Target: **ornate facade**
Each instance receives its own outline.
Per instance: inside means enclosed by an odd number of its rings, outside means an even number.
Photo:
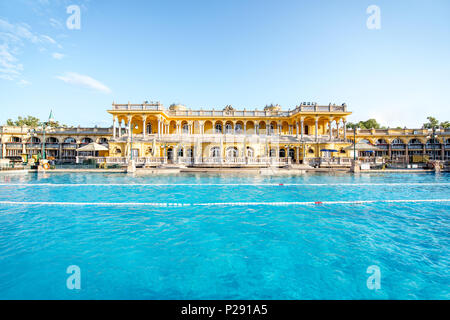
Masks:
[[[282,111],[278,105],[267,106],[262,110],[235,110],[230,105],[221,110],[190,110],[182,105],[173,105],[166,109],[159,102],[138,104],[113,104],[109,112],[113,117],[113,135],[109,144],[111,157],[133,158],[138,162],[148,162],[181,163],[195,166],[264,165],[271,164],[302,163],[306,159],[316,159],[329,150],[339,148],[338,157],[348,157],[349,152],[342,148],[348,146],[347,131],[343,129],[346,124],[346,117],[351,114],[345,104],[338,106],[334,105],[322,106],[310,103],[304,103],[289,111]]]
[[[30,157],[41,153],[42,149],[42,143],[45,142],[45,151],[48,157],[50,157],[61,163],[75,163],[77,155],[76,149],[91,142],[95,142],[107,146],[112,134],[112,128],[47,128],[45,134],[45,140],[43,130],[26,127],[6,126],[0,127],[1,143],[1,158],[6,158],[14,161],[18,161],[22,160],[22,155],[26,154]]]

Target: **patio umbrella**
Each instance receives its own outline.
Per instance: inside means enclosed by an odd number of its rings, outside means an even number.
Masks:
[[[77,152],[87,152],[104,151],[108,151],[108,148],[99,144],[93,142],[81,147],[76,149]]]
[[[351,145],[345,148],[345,150],[354,150],[354,149],[358,151],[378,151],[382,150],[377,147],[369,144],[365,142],[357,142],[355,146]]]

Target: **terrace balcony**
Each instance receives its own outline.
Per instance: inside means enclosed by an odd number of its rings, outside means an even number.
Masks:
[[[303,135],[303,139],[301,139],[301,135],[291,134],[284,134],[280,135],[276,134],[269,134],[269,135],[262,133],[258,134],[242,133],[224,133],[226,134],[218,133],[206,133],[204,134],[162,134],[159,136],[156,134],[133,134],[133,142],[151,142],[154,140],[165,143],[202,141],[203,142],[217,142],[221,141],[228,142],[236,142],[251,141],[252,139],[263,140],[267,142],[292,143],[301,141],[304,142],[313,143],[346,142],[342,137],[338,138],[334,137],[330,139],[329,135],[318,135],[317,141],[315,135]],[[116,142],[128,142],[128,135],[124,135],[120,137],[113,138],[109,141]]]
[[[408,147],[409,150],[423,150],[423,144],[409,144]]]
[[[174,116],[206,116],[215,117],[213,116],[222,117],[271,117],[275,116],[282,117],[289,117],[298,113],[305,112],[327,112],[325,113],[334,112],[347,112],[347,107],[345,104],[338,106],[329,104],[328,106],[320,106],[316,104],[302,104],[296,107],[292,110],[285,111],[277,110],[262,110],[264,111],[256,110],[213,110],[175,110],[165,109],[160,102],[149,102],[151,103],[135,104],[112,104],[112,111],[161,111],[167,115]]]

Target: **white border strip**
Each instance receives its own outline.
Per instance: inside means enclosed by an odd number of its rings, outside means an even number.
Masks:
[[[0,205],[37,205],[60,206],[126,206],[141,206],[164,207],[174,207],[197,206],[294,206],[324,205],[347,204],[362,204],[385,203],[427,203],[450,202],[450,199],[404,199],[396,200],[382,199],[380,200],[367,200],[345,201],[321,201],[313,202],[315,201],[301,202],[227,202],[205,203],[160,203],[138,202],[117,202],[113,203],[107,202],[38,202],[16,201],[0,201]]]
[[[161,187],[168,186],[214,186],[225,186],[223,187],[232,186],[300,186],[304,187],[315,186],[450,186],[450,183],[331,183],[327,184],[309,183],[299,184],[301,183],[266,183],[238,184],[228,183],[206,184],[190,183],[168,184],[147,184],[143,183],[139,184],[138,183],[128,184],[109,183],[91,184],[78,184],[38,183],[34,184],[20,183],[0,183],[0,186],[30,187],[70,187],[99,186],[103,187],[110,186],[128,187],[145,186]]]

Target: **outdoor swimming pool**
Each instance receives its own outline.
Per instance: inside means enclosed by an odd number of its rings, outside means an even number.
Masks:
[[[450,299],[450,174],[309,174],[301,176],[261,176],[241,174],[189,174],[158,176],[131,176],[123,174],[80,173],[0,175],[0,299]],[[66,286],[66,268],[75,264],[81,269],[81,290],[69,290]],[[370,290],[367,285],[367,268],[374,265],[380,268],[381,275],[380,290]],[[404,202],[384,202],[391,200],[409,200]]]

